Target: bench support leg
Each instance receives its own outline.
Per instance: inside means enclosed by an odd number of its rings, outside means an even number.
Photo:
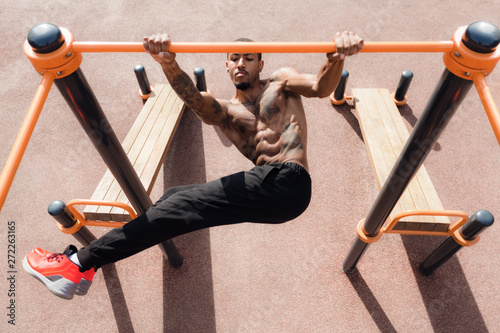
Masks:
[[[409,183],[420,167],[431,149],[472,86],[472,81],[463,79],[445,69],[432,95],[393,168],[382,188],[365,221],[364,228],[368,236],[376,236]],[[368,246],[357,237],[343,263],[344,272],[349,273],[355,270],[357,263]]]
[[[78,68],[75,72],[65,77],[55,80],[55,84],[65,99],[94,145],[109,169],[123,190],[131,204],[139,215],[145,212],[152,204],[151,200],[133,167],[116,135],[108,121],[88,83],[80,68]],[[182,263],[182,258],[178,252],[173,242],[170,240],[159,245],[163,253],[167,255],[171,265],[178,268]]]
[[[419,266],[420,272],[425,275],[430,275],[439,267],[443,264],[464,246],[456,242],[455,237],[448,237],[445,241],[422,262]],[[492,225],[494,221],[493,215],[488,210],[480,210],[470,217],[466,224],[465,223],[459,232],[466,241],[472,241],[476,239],[483,230]]]
[[[48,212],[62,227],[66,228],[70,228],[74,226],[77,222],[76,218],[70,211],[66,205],[61,201],[57,200],[52,202],[48,207]],[[86,226],[82,226],[78,231],[72,234],[78,242],[79,242],[84,246],[88,246],[96,237],[92,233]]]

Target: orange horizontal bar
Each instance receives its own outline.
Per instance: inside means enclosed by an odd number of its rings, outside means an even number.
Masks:
[[[175,53],[221,53],[240,52],[263,53],[330,53],[335,51],[335,42],[232,42],[212,43],[184,43],[171,43],[170,50]],[[366,42],[361,52],[369,53],[370,52],[451,52],[453,49],[453,41],[439,41],[437,42]],[[73,48],[74,52],[144,52],[144,50],[142,42],[73,42]]]
[[[474,83],[490,122],[498,142],[500,145],[500,113],[494,101],[490,90],[485,78],[484,74],[480,73],[475,73],[472,77]]]
[[[43,77],[41,82],[36,92],[30,107],[14,144],[1,175],[0,176],[0,212],[2,208],[14,178],[30,139],[45,102],[50,91],[50,89],[55,78],[55,74],[50,72],[46,72]]]
[[[144,52],[144,48],[142,43],[134,42],[73,42],[73,51],[78,53],[81,52]]]
[[[397,52],[453,52],[453,41],[439,41],[437,42],[366,42],[361,52],[380,52],[382,53]]]

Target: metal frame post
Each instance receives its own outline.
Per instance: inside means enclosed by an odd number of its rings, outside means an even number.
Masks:
[[[146,71],[143,65],[136,65],[134,69],[135,74],[140,88],[140,93],[141,97],[145,100],[151,95],[152,91],[152,89],[150,85],[149,80],[147,76]]]
[[[365,234],[370,237],[377,235],[409,183],[416,173],[433,146],[471,87],[473,81],[462,79],[445,69],[428,103],[387,179],[382,188],[364,223]],[[357,237],[343,263],[343,270],[347,273],[352,272],[368,245]]]
[[[363,231],[367,237],[374,237],[378,235],[380,230],[409,183],[420,167],[433,146],[473,84],[470,73],[457,71],[454,67],[454,74],[447,68],[453,64],[449,61],[449,57],[446,53],[444,58],[446,67],[436,87],[421,116],[379,194],[364,223]],[[467,27],[459,38],[469,53],[493,53],[500,42],[500,30],[495,26],[486,22],[475,22]],[[370,243],[363,242],[360,238],[356,238],[343,263],[344,272],[349,273],[354,271],[358,262]]]
[[[77,223],[77,219],[75,217],[68,208],[65,203],[59,200],[57,200],[48,205],[48,212],[62,227],[67,228],[71,228]],[[84,246],[88,246],[91,242],[95,240],[96,238],[92,233],[86,226],[82,226],[78,231],[71,234]]]
[[[345,103],[347,98],[345,93],[348,79],[349,75],[348,71],[344,69],[342,72],[340,80],[336,88],[332,94],[330,95],[330,99],[333,105],[341,105]]]
[[[455,238],[450,236],[419,265],[420,272],[425,275],[430,275],[464,246],[457,242]],[[492,225],[494,221],[493,215],[488,210],[480,210],[473,214],[469,219],[462,227],[459,231],[460,235],[467,241],[473,241],[488,227]]]
[[[410,85],[413,78],[413,74],[410,70],[406,70],[402,72],[398,85],[394,94],[394,98],[396,102],[396,103],[400,103],[402,104],[406,102],[406,95]]]
[[[109,169],[119,184],[132,205],[138,214],[144,213],[152,204],[151,200],[138,176],[89,85],[81,69],[77,68],[73,73],[55,80],[56,85]],[[44,23],[33,28],[28,35],[28,41],[35,53],[42,46],[44,53],[56,52],[61,44],[61,30],[56,26]],[[173,267],[179,267],[183,261],[172,240],[168,240],[158,245]],[[48,29],[44,27],[49,25]]]
[[[343,70],[341,76],[341,78],[337,87],[334,92],[334,98],[339,101],[345,98],[345,92],[347,84],[348,76],[349,78],[349,73],[347,70]]]
[[[204,92],[208,91],[205,77],[205,70],[201,67],[196,67],[194,70],[195,79],[196,83],[196,86],[199,91],[204,91]]]

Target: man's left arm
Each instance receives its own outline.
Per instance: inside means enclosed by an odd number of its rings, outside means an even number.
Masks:
[[[336,88],[340,80],[343,68],[345,58],[359,53],[363,46],[363,40],[357,34],[350,32],[344,32],[335,34],[335,40],[336,52],[327,54],[327,59],[320,69],[318,75],[306,74],[300,74],[295,70],[290,68],[281,70],[273,75],[271,79],[279,80],[283,79],[286,83],[285,90],[307,97],[319,97],[321,98],[329,96]]]

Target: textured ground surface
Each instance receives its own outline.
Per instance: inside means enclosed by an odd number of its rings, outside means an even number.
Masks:
[[[499,230],[497,224],[485,232],[477,245],[463,250],[430,277],[421,276],[415,267],[441,242],[442,238],[389,235],[370,248],[352,275],[343,274],[340,266],[355,236],[355,224],[367,214],[378,193],[359,127],[350,106],[333,107],[328,99],[303,100],[308,116],[310,169],[313,180],[313,198],[309,209],[299,218],[287,224],[275,226],[248,224],[205,230],[174,239],[186,261],[180,269],[170,268],[156,247],[100,271],[88,296],[65,302],[53,296],[20,268],[22,258],[34,245],[58,252],[74,239],[60,232],[46,210],[50,201],[89,197],[107,169],[55,87],[49,96],[0,216],[1,281],[0,286],[0,331],[5,332],[421,332],[500,332],[500,305]],[[500,1],[370,1],[256,1],[240,3],[236,1],[152,0],[144,3],[128,0],[94,1],[4,1],[0,14],[0,101],[0,163],[3,167],[41,78],[21,50],[30,27],[47,21],[69,29],[77,41],[140,41],[144,35],[168,31],[174,41],[194,42],[229,41],[244,36],[260,41],[329,41],[338,30],[354,30],[368,41],[449,40],[457,28],[482,19],[500,25]],[[425,163],[445,207],[471,213],[486,208],[499,218],[500,150],[476,92],[472,89]],[[152,195],[156,200],[169,186],[210,180],[252,167],[216,129],[200,123],[191,112],[186,112],[182,120]],[[142,106],[133,69],[136,64],[145,65],[152,85],[166,81],[159,67],[145,53],[126,54],[85,54],[81,67],[119,138],[123,139]],[[407,106],[399,108],[409,129],[416,123],[444,68],[441,54],[361,54],[345,62],[350,74],[348,88],[395,88],[403,69],[415,72]],[[224,54],[182,54],[177,59],[188,74],[197,66],[205,67],[209,89],[218,97],[230,98],[234,89],[226,76]],[[325,58],[323,54],[265,54],[264,78],[280,66],[292,66],[303,72],[316,73]],[[9,296],[7,256],[7,222],[16,221],[16,250],[15,297]],[[498,69],[487,79],[496,99],[500,103],[500,74]],[[15,327],[8,324],[9,303],[15,299]],[[106,230],[93,228],[97,236]]]

